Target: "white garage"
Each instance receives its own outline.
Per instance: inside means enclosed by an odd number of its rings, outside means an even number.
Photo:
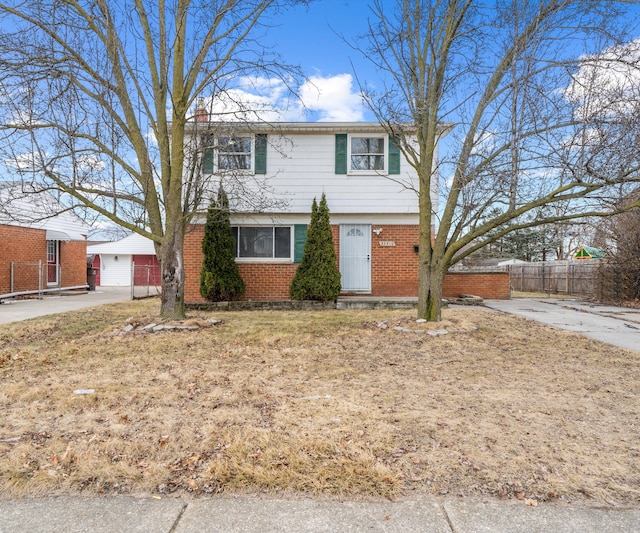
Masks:
[[[133,234],[118,241],[87,246],[87,254],[93,257],[93,267],[98,269],[97,280],[97,285],[104,286],[132,286],[133,263],[149,262],[152,260],[157,263],[154,246],[152,241],[138,234]]]

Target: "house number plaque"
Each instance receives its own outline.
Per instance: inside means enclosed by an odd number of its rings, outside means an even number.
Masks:
[[[379,241],[379,245],[385,247],[395,247],[396,245],[395,241]]]

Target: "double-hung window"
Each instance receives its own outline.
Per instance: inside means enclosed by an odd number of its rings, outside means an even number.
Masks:
[[[236,257],[240,259],[292,259],[292,226],[238,226],[232,228],[236,244]]]
[[[267,134],[245,135],[224,135],[220,136],[209,134],[202,137],[203,148],[202,155],[202,172],[206,174],[227,173],[236,172],[262,174],[266,174]]]
[[[252,137],[230,136],[228,137],[219,137],[217,143],[218,148],[217,153],[217,167],[219,171],[252,170]]]
[[[384,172],[386,168],[386,160],[385,156],[386,150],[386,137],[370,137],[350,136],[350,171],[375,171]]]
[[[375,133],[365,134],[345,134],[335,134],[335,174],[365,175],[400,174],[400,152],[398,146],[388,135]]]

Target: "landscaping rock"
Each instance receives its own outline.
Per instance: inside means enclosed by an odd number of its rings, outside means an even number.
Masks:
[[[483,298],[476,296],[467,294],[463,294],[456,298],[447,298],[447,302],[450,304],[463,305],[483,305]]]
[[[394,328],[394,331],[405,333],[425,334],[425,330],[414,330],[398,326]]]
[[[197,317],[187,319],[180,321],[169,321],[162,323],[142,318],[129,317],[125,322],[125,326],[114,331],[115,335],[138,333],[150,334],[168,331],[197,331],[202,329],[209,328],[222,323],[222,321],[217,319],[206,319]]]

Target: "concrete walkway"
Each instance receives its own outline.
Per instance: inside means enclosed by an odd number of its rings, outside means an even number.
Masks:
[[[109,303],[113,303],[131,300],[131,287],[99,287],[94,291],[60,294],[53,293],[45,295],[42,299],[5,299],[0,304],[0,324],[14,322],[42,316],[93,307]]]
[[[12,500],[0,500],[0,533],[79,533],[84,532],[107,533],[136,532],[164,533],[219,532],[267,533],[306,532],[363,532],[478,533],[482,532],[629,533],[640,531],[640,509],[598,509],[549,504],[531,507],[520,501],[485,501],[460,499],[440,501],[433,499],[374,503],[301,500],[277,500],[258,497],[225,497],[193,500],[120,497],[76,498],[70,497]]]
[[[492,309],[522,316],[556,327],[579,333],[588,337],[620,347],[640,351],[640,309],[635,309],[584,302],[577,300],[545,298],[514,298],[509,300],[485,300],[484,305]]]

